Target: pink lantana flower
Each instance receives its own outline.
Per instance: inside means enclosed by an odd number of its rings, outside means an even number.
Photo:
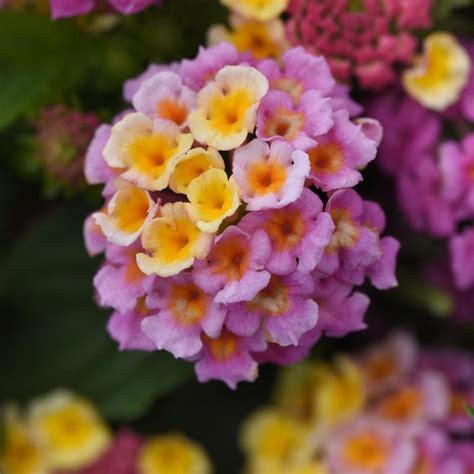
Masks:
[[[361,125],[354,124],[350,119],[347,110],[343,110],[333,113],[334,124],[327,134],[319,138],[316,146],[308,151],[311,167],[310,180],[325,192],[356,186],[363,178],[359,170],[363,169],[371,161],[375,158],[377,151],[377,143],[364,134]]]
[[[186,127],[188,116],[195,106],[196,94],[193,90],[183,85],[179,75],[171,71],[160,72],[143,82],[139,89],[133,97],[133,104],[136,110],[146,114],[152,118],[158,118],[171,121],[181,128]]]
[[[299,105],[295,105],[291,96],[287,92],[272,90],[262,100],[258,113],[256,134],[258,138],[270,141],[278,139],[282,139],[302,150],[307,151],[317,144],[317,137],[328,132],[333,124],[331,104],[329,98],[324,98],[318,90],[310,90],[302,94]]]
[[[442,176],[442,190],[443,194],[449,203],[453,206],[456,217],[461,219],[466,218],[470,218],[474,216],[474,132],[465,137],[461,144],[450,142],[446,143],[441,146],[439,151],[440,161],[440,168]]]
[[[125,312],[115,311],[108,320],[107,326],[107,330],[113,340],[119,344],[119,350],[123,351],[132,350],[140,350],[150,352],[156,350],[156,346],[152,340],[142,331],[142,323],[143,319],[150,315],[153,311],[147,305],[145,296],[140,296],[137,300],[135,307],[131,310]]]
[[[230,226],[220,235],[216,239],[213,247],[206,259],[196,262],[193,274],[194,282],[207,293],[215,295],[214,299],[215,303],[223,303],[227,304],[242,301],[249,301],[261,290],[266,287],[270,280],[270,274],[265,267],[271,252],[271,246],[269,238],[262,229],[247,233],[237,226]]]
[[[454,235],[450,240],[449,245],[451,260],[451,267],[457,286],[461,289],[466,289],[474,286],[474,228],[468,228],[468,229],[459,234]]]
[[[320,331],[330,337],[343,337],[351,332],[365,329],[364,317],[370,302],[369,298],[365,294],[358,292],[353,292],[353,286],[343,282],[334,277],[325,277],[316,271],[313,273],[314,283],[314,288],[313,297],[319,307],[319,321],[318,326]]]
[[[148,297],[147,303],[154,309],[151,315],[142,320],[142,330],[154,343],[157,349],[165,349],[170,352],[176,357],[183,358],[189,358],[195,356],[202,348],[201,334],[205,334],[209,337],[214,338],[220,335],[226,313],[225,306],[213,302],[212,296],[208,295],[193,282],[189,273],[184,273],[177,276],[160,280],[156,286],[155,293]]]
[[[259,329],[263,330],[269,342],[275,343],[281,346],[297,345],[302,335],[314,327],[318,320],[318,306],[310,297],[313,292],[313,282],[311,276],[297,271],[285,276],[279,276],[273,275],[268,285],[263,289],[250,301],[229,305],[226,326],[234,333],[241,336],[250,336],[256,333]]]
[[[252,211],[270,208],[280,208],[298,199],[303,189],[306,177],[309,173],[309,162],[307,154],[300,150],[296,150],[291,144],[281,141],[274,141],[270,146],[262,140],[256,139],[236,150],[233,156],[233,175],[237,182],[242,199],[247,203],[247,210]]]
[[[279,90],[288,93],[292,98],[295,104],[299,103],[303,94],[310,90],[319,90],[323,96],[329,96],[336,84],[325,59],[321,56],[314,56],[309,54],[301,47],[296,47],[285,52],[281,60],[282,66],[272,59],[265,59],[258,63],[256,67],[265,74],[269,81],[271,90]]]
[[[135,256],[141,247],[137,244],[130,247],[124,247],[112,245],[108,245],[106,251],[107,263],[103,265],[94,278],[94,283],[97,293],[97,298],[100,305],[104,307],[111,307],[123,313],[133,310],[139,298],[146,295],[151,289],[156,276],[147,276],[138,268]]]
[[[326,205],[326,212],[330,213],[335,225],[335,230],[330,243],[325,250],[324,254],[318,266],[318,270],[327,275],[331,275],[339,270],[339,274],[347,281],[355,280],[360,284],[363,279],[363,270],[380,259],[381,255],[378,232],[363,225],[362,218],[364,210],[363,200],[355,191],[349,189],[337,191],[332,195]]]
[[[199,381],[204,382],[215,379],[224,381],[230,388],[235,389],[238,382],[243,381],[251,381],[255,380],[258,374],[258,365],[250,353],[254,351],[260,352],[264,350],[266,346],[266,341],[262,334],[258,333],[250,337],[239,337],[224,329],[218,338],[212,339],[203,335],[203,349],[195,366],[195,370]]]
[[[258,229],[264,229],[270,238],[271,242],[271,255],[265,266],[272,273],[278,275],[286,275],[298,270],[303,273],[310,273],[319,263],[325,248],[331,240],[334,229],[334,225],[328,213],[322,212],[323,205],[319,197],[308,189],[304,189],[299,199],[283,208],[253,212],[245,215],[240,224],[241,228],[250,233],[254,232]]]

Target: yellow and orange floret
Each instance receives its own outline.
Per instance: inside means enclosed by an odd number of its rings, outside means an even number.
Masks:
[[[230,9],[231,14],[229,19],[230,29],[220,24],[212,26],[208,33],[208,45],[212,46],[224,41],[233,44],[238,51],[244,53],[249,53],[256,59],[262,59],[273,58],[278,60],[289,47],[286,36],[284,23],[279,17],[287,8],[290,0],[221,0],[222,4]]]
[[[205,258],[223,221],[235,214],[241,203],[240,191],[234,178],[226,173],[224,160],[220,152],[233,149],[241,145],[255,128],[257,110],[261,99],[268,91],[268,82],[264,75],[251,66],[225,66],[197,95],[196,108],[188,117],[189,128],[180,128],[173,121],[150,117],[142,113],[130,113],[112,127],[111,135],[102,153],[108,165],[117,171],[118,176],[113,183],[114,193],[110,195],[106,208],[92,216],[109,242],[119,245],[129,245],[141,238],[142,251],[137,256],[137,263],[140,270],[147,275],[154,274],[164,277],[172,276],[193,265],[195,259]],[[161,203],[161,191],[173,190],[177,202]]]

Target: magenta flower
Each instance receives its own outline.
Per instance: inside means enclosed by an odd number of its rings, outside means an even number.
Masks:
[[[349,282],[355,279],[358,284],[362,283],[365,269],[381,258],[381,252],[379,238],[379,230],[375,228],[369,228],[363,223],[364,207],[364,202],[355,191],[349,189],[337,191],[331,196],[326,205],[326,211],[329,212],[335,224],[335,230],[330,242],[318,266],[318,270],[327,275],[331,275],[340,270],[339,275]]]
[[[392,91],[380,95],[368,106],[368,113],[380,121],[384,130],[384,134],[379,151],[377,162],[385,172],[396,176],[416,165],[420,155],[427,155],[436,147],[441,135],[441,123],[439,115],[425,108],[407,96],[398,86]],[[418,126],[423,122],[423,127]]]
[[[157,283],[155,293],[148,298],[147,302],[153,309],[152,314],[142,320],[142,330],[154,343],[157,349],[165,349],[178,358],[187,358],[195,356],[202,349],[201,334],[205,334],[213,339],[221,334],[222,327],[226,313],[225,307],[212,301],[213,297],[205,293],[197,286],[193,282],[189,273],[161,280]]]
[[[112,339],[119,343],[119,351],[138,350],[150,352],[156,350],[156,346],[152,340],[142,331],[142,323],[143,319],[150,315],[153,311],[147,306],[145,297],[138,298],[134,309],[123,313],[116,311],[110,317],[107,324],[107,330]]]
[[[311,167],[310,180],[325,192],[356,186],[363,178],[359,170],[363,169],[367,164],[375,158],[377,151],[377,143],[365,135],[362,130],[362,126],[354,124],[350,119],[346,109],[333,113],[334,124],[327,134],[319,138],[316,146],[308,151]]]
[[[240,223],[240,227],[249,233],[255,232],[259,229],[264,229],[270,238],[271,242],[271,255],[266,264],[267,270],[276,275],[286,275],[298,270],[303,273],[310,273],[319,263],[325,248],[330,242],[334,229],[334,225],[328,213],[322,212],[322,201],[308,189],[304,189],[299,199],[283,208],[255,212],[247,214]]]
[[[448,202],[447,203],[442,194],[442,178],[440,170],[432,158],[427,155],[420,155],[415,166],[408,170],[399,177],[397,184],[397,189],[400,205],[405,213],[410,223],[415,230],[427,232],[434,236],[443,237],[450,235],[455,230],[455,221],[452,209]]]
[[[296,47],[291,49],[284,53],[281,66],[273,59],[267,59],[263,60],[257,64],[257,68],[268,78],[271,90],[279,90],[288,93],[296,104],[300,103],[302,94],[310,90],[319,90],[324,97],[329,96],[333,91],[336,84],[325,59],[321,56],[314,56],[308,53],[301,47]]]
[[[280,208],[298,199],[303,190],[305,179],[310,169],[308,157],[303,151],[295,149],[291,144],[281,141],[272,142],[270,146],[262,140],[256,139],[236,150],[233,156],[233,174],[238,184],[242,200],[247,203],[247,210],[252,211],[271,208]]]
[[[98,0],[50,0],[52,16],[55,19],[85,14],[90,12],[98,6]],[[125,15],[133,14],[144,9],[153,4],[157,4],[157,0],[108,0],[110,7]]]
[[[204,382],[215,379],[222,380],[231,388],[235,389],[238,382],[243,381],[254,381],[258,374],[258,365],[250,353],[254,351],[260,352],[264,350],[266,346],[266,341],[262,334],[258,333],[250,337],[239,337],[226,330],[224,330],[219,337],[214,339],[204,336],[203,339],[203,349],[199,359],[195,365],[195,370],[199,381]]]
[[[432,429],[424,433],[418,443],[417,465],[421,466],[428,472],[434,474],[441,474],[445,473],[456,474],[463,474],[467,472],[466,467],[461,457],[455,451],[455,446],[444,432],[436,429]]]
[[[111,307],[123,313],[133,310],[137,302],[138,298],[145,296],[151,289],[155,276],[147,276],[141,272],[137,265],[135,255],[142,248],[138,245],[127,247],[116,246],[109,244],[106,249],[107,261],[98,272],[94,278],[94,285],[96,289],[98,302],[103,307]]]
[[[448,142],[441,145],[439,149],[440,170],[442,177],[443,196],[453,207],[455,214],[458,219],[470,218],[474,216],[474,132],[464,138],[461,144],[454,142]]]
[[[269,342],[275,343],[281,346],[298,345],[300,337],[315,326],[318,320],[318,305],[310,298],[313,292],[313,282],[311,276],[297,271],[286,276],[272,276],[270,283],[250,301],[229,305],[226,326],[235,334],[242,336],[250,336],[256,333],[259,329],[263,330]]]
[[[269,238],[263,230],[246,233],[240,227],[230,226],[216,240],[214,246],[205,260],[196,262],[193,277],[197,285],[209,294],[215,295],[214,299],[215,303],[232,303],[250,300],[270,282],[270,273],[265,270],[265,265],[270,255],[271,249]]]
[[[474,287],[474,228],[468,228],[461,233],[452,236],[450,240],[449,245],[451,260],[451,267],[457,286],[462,290]]]
[[[314,290],[313,297],[319,307],[319,319],[318,326],[320,331],[330,337],[343,337],[351,332],[365,329],[364,317],[369,305],[370,301],[366,295],[359,292],[353,292],[353,286],[343,282],[334,277],[322,277],[317,271],[313,273],[314,285]]]
[[[330,99],[323,97],[320,92],[313,89],[302,94],[299,105],[295,105],[291,96],[285,92],[272,90],[262,100],[258,113],[256,134],[258,138],[270,141],[277,139],[282,139],[290,143],[299,149],[306,151],[315,146],[317,137],[328,132],[333,123]]]

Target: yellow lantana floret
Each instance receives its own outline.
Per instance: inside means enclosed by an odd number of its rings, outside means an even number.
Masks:
[[[106,212],[98,212],[93,214],[93,219],[110,242],[118,245],[122,245],[126,246],[132,244],[140,235],[146,222],[152,218],[155,211],[155,206],[148,192],[125,181],[118,180],[115,184],[117,190],[107,206]]]
[[[257,110],[261,99],[268,91],[268,82],[265,76],[256,69],[249,66],[226,66],[217,73],[215,80],[206,85],[199,93],[197,97],[197,109],[189,115],[189,126],[192,134],[198,142],[211,146],[219,150],[228,150],[235,149],[243,143],[249,132],[253,132],[255,127]]]
[[[213,471],[211,465],[206,453],[203,448],[180,434],[171,434],[167,435],[163,435],[152,438],[144,445],[139,454],[138,463],[138,468],[139,474],[209,474]]]
[[[143,188],[154,191],[163,190],[168,186],[169,179],[180,156],[191,148],[193,141],[191,134],[183,134],[177,125],[169,121],[158,119],[153,120],[141,113],[133,113],[128,115],[112,127],[111,136],[104,149],[103,155],[109,166],[123,170],[121,177],[126,180],[130,181]]]
[[[224,25],[215,25],[211,27],[208,33],[208,42],[211,47],[224,41],[232,43],[239,52],[250,52],[257,59],[263,59],[272,58],[279,59],[288,48],[285,30],[283,22],[279,19],[274,19],[269,21],[263,22],[256,20],[248,19],[236,16],[231,16],[230,21],[231,30],[227,29]]]
[[[57,391],[52,394],[33,402],[30,409],[29,420],[32,431],[38,441],[48,454],[49,466],[53,469],[79,469],[94,462],[105,450],[109,445],[111,439],[109,430],[92,405],[86,400],[66,391]]]
[[[163,277],[175,275],[187,268],[191,267],[196,258],[202,259],[207,256],[213,241],[213,234],[201,231],[197,226],[195,220],[191,218],[189,210],[190,203],[175,202],[166,204],[161,207],[159,216],[146,225],[142,235],[142,244],[147,253],[138,253],[137,258],[137,264],[141,271],[147,275],[156,274]]]
[[[357,415],[365,404],[365,393],[363,376],[358,366],[347,358],[340,357],[336,363],[336,371],[332,370],[328,370],[328,367],[322,366],[316,369],[316,374],[317,382],[315,396],[315,410],[316,418],[321,425],[328,427],[333,427],[351,419]]]
[[[214,168],[223,170],[225,167],[224,161],[218,151],[210,147],[206,150],[202,148],[195,148],[182,155],[177,163],[173,173],[170,178],[170,187],[174,192],[185,194],[190,183],[196,178],[209,169]]]
[[[241,15],[250,18],[265,21],[275,18],[281,14],[288,6],[289,0],[221,0],[221,3]]]
[[[49,473],[46,453],[37,443],[27,425],[20,417],[16,409],[12,408],[8,408],[4,414],[5,425],[4,426],[4,443],[0,451],[0,472],[4,472],[8,474],[45,474]]]
[[[424,40],[424,54],[417,59],[414,67],[404,72],[403,83],[406,90],[412,97],[426,107],[438,111],[443,110],[457,101],[468,80],[471,65],[469,55],[453,35],[446,33],[433,33]]]
[[[187,188],[187,196],[191,204],[190,210],[191,214],[196,221],[198,228],[206,232],[217,232],[220,225],[225,218],[233,215],[239,206],[240,202],[238,187],[232,176],[229,180],[224,170],[212,168],[208,170],[192,181]]]
[[[293,419],[274,409],[268,408],[256,412],[245,421],[241,434],[241,445],[248,458],[250,466],[264,465],[277,471],[281,469],[296,465],[307,460],[310,455],[309,446],[306,442],[307,433],[303,426]]]

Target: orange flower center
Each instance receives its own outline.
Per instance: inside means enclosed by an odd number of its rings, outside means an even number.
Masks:
[[[277,248],[279,250],[286,250],[291,249],[298,245],[305,233],[305,224],[303,218],[299,212],[295,211],[288,211],[288,209],[280,209],[273,212],[272,217],[264,226],[272,242]]]
[[[308,152],[309,156],[311,168],[313,174],[322,173],[334,173],[341,169],[343,165],[343,156],[341,148],[336,143],[327,143],[325,144],[320,144]]]

